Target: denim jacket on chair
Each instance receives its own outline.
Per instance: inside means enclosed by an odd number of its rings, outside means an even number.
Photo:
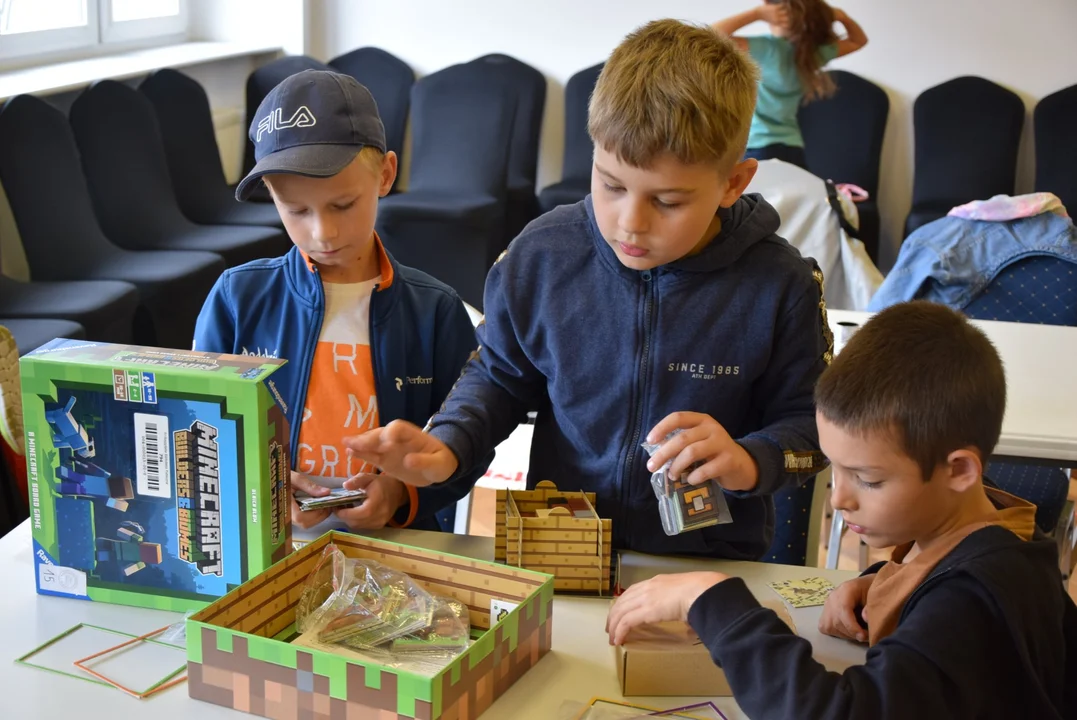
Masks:
[[[925,299],[959,309],[964,308],[1007,266],[1024,257],[1035,255],[1047,255],[1077,264],[1077,230],[1070,218],[1052,213],[1001,222],[970,220],[948,216],[921,227],[905,240],[896,263],[869,304],[869,310],[876,311],[904,301]]]

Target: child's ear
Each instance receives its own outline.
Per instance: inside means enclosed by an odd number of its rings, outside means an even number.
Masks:
[[[398,159],[396,153],[390,150],[384,154],[380,178],[379,193],[379,197],[383,197],[387,196],[397,176],[398,166]]]
[[[947,457],[948,476],[947,481],[951,490],[958,492],[964,492],[974,487],[981,481],[983,472],[983,464],[978,451],[974,448],[969,447],[953,451]]]
[[[721,207],[731,207],[742,195],[754,177],[758,168],[758,160],[751,158],[747,158],[735,164],[729,172],[726,178],[726,190],[720,203]]]

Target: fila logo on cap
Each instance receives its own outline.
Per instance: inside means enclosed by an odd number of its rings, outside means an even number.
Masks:
[[[256,142],[260,142],[264,133],[271,133],[277,130],[295,127],[309,127],[316,124],[316,118],[306,105],[299,107],[287,122],[283,119],[282,108],[277,108],[259,122],[258,127]]]

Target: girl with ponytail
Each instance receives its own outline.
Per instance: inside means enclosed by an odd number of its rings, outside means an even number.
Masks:
[[[757,102],[748,141],[746,156],[758,159],[779,159],[804,167],[804,143],[797,120],[797,109],[803,103],[832,94],[835,86],[823,69],[830,60],[860,50],[867,42],[867,36],[859,25],[842,11],[832,7],[822,0],[768,0],[764,4],[713,24],[716,31],[729,36],[758,63],[761,73]],[[738,30],[757,21],[766,22],[770,27],[770,36],[742,37],[734,35]],[[834,30],[835,21],[844,27],[846,38],[839,38]]]

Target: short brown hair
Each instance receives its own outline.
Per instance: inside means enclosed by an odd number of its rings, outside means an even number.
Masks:
[[[588,130],[595,144],[633,166],[647,169],[659,155],[670,153],[684,165],[710,162],[731,166],[743,155],[753,114],[759,73],[756,65],[728,38],[706,27],[665,19],[648,23],[627,36],[611,54],[600,75],[590,101]]]
[[[993,343],[961,314],[941,305],[920,300],[893,306],[878,313],[860,328],[821,376],[814,391],[817,410],[825,419],[846,431],[861,434],[872,432],[891,432],[905,453],[918,463],[926,481],[952,451],[971,446],[986,460],[999,440],[1006,401],[1006,382],[1002,363]]]

